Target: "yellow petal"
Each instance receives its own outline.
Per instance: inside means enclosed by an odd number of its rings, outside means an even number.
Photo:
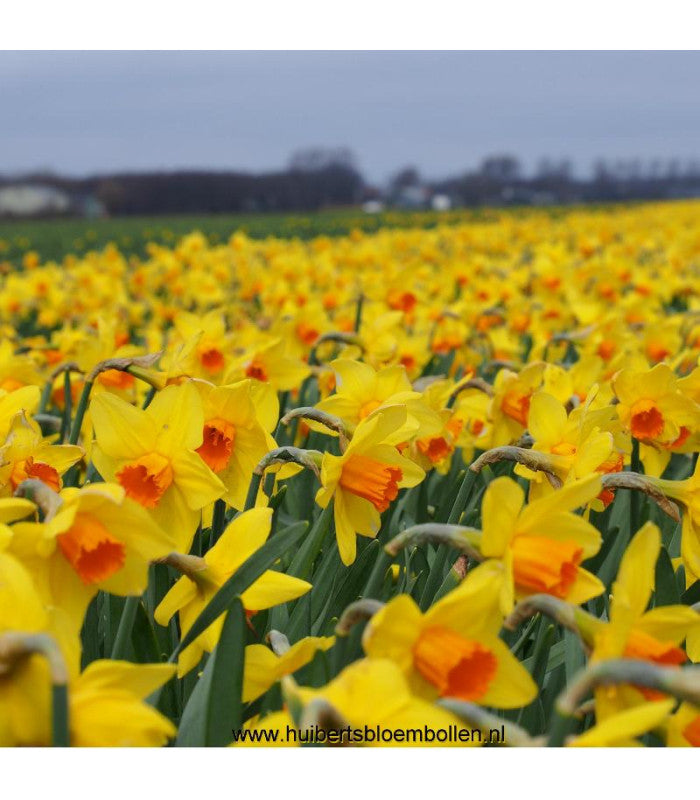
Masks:
[[[524,499],[524,493],[518,484],[510,478],[500,477],[492,481],[485,492],[482,504],[482,526],[483,534],[481,544],[481,549],[484,556],[489,557],[501,557],[504,553],[511,538],[515,531],[516,521],[523,505]]]
[[[655,567],[661,545],[661,536],[658,527],[647,521],[631,540],[621,560],[616,580],[612,588],[613,602],[613,620],[615,607],[620,602],[638,616],[641,616],[646,609],[654,587],[655,577]]]
[[[156,442],[156,432],[152,422],[145,412],[138,409],[109,392],[103,392],[94,397],[90,405],[90,411],[98,447],[108,456],[113,459],[134,460],[145,453],[154,451]]]

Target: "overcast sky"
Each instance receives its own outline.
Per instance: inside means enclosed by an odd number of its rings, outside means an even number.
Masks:
[[[441,177],[471,169],[488,153],[507,152],[518,156],[530,168],[542,157],[571,157],[581,172],[596,158],[700,158],[700,52],[75,52],[0,52],[0,174],[44,167],[76,175],[117,170],[209,168],[257,171],[284,167],[293,150],[312,145],[349,146],[368,180],[382,181],[403,165],[414,164],[428,177]]]

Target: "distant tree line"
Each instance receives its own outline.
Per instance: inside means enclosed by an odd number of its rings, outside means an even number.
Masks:
[[[683,162],[678,159],[643,161],[639,159],[598,160],[594,163],[591,175],[586,178],[575,177],[571,160],[541,159],[533,175],[525,176],[518,160],[511,155],[498,155],[485,158],[477,170],[430,184],[433,191],[445,193],[453,197],[459,204],[470,205],[537,203],[565,203],[657,199],[700,196],[700,161]],[[403,169],[400,174],[405,174],[411,170]]]
[[[92,198],[110,215],[142,215],[278,211],[282,212],[311,211],[327,207],[350,206],[370,198],[383,199],[400,206],[404,197],[409,202],[426,203],[436,194],[447,195],[455,206],[571,203],[700,196],[700,161],[684,162],[677,159],[644,161],[637,159],[596,161],[588,178],[575,177],[571,161],[542,158],[533,174],[525,175],[518,159],[508,154],[488,156],[476,169],[440,180],[425,180],[415,167],[407,166],[396,173],[385,191],[372,186],[364,180],[351,151],[346,148],[312,147],[293,153],[285,170],[257,174],[231,171],[187,171],[109,174],[77,179],[46,173],[0,178],[0,186],[21,183],[56,187],[74,198]]]

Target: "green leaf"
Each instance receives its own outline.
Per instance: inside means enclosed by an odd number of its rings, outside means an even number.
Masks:
[[[184,710],[179,729],[176,745],[188,747],[209,746],[226,746],[232,742],[232,731],[240,728],[242,717],[242,695],[246,637],[246,624],[245,611],[239,597],[235,597],[225,618],[220,639],[194,689]]]
[[[192,626],[171,655],[169,661],[174,662],[179,654],[202,633],[228,608],[235,597],[240,595],[248,588],[285,553],[299,541],[307,529],[308,522],[298,522],[270,538],[261,548],[251,555],[221,587],[195,620]]]
[[[686,605],[693,605],[700,602],[700,580],[698,580],[689,587],[682,595],[681,602]]]
[[[621,559],[624,553],[630,538],[629,533],[630,529],[628,525],[623,529],[618,529],[614,535],[615,537],[611,547],[603,563],[596,574],[609,590],[618,571]]]
[[[358,556],[356,561],[350,568],[345,570],[337,589],[333,593],[326,609],[316,620],[312,629],[313,635],[318,635],[323,629],[324,624],[331,620],[338,618],[344,609],[352,602],[358,598],[365,583],[370,566],[382,546],[374,539],[364,549]]]
[[[656,564],[655,575],[655,606],[661,606],[678,604],[681,601],[671,560],[666,549],[662,547]]]

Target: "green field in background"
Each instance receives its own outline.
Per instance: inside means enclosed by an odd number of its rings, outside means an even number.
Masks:
[[[486,209],[460,210],[446,212],[416,211],[391,211],[370,215],[356,209],[299,214],[194,215],[190,216],[132,217],[97,219],[73,219],[26,221],[0,221],[0,261],[19,266],[25,252],[36,251],[43,261],[61,259],[68,253],[81,254],[102,248],[112,241],[125,253],[143,257],[147,241],[170,245],[182,236],[193,231],[202,231],[211,243],[224,242],[236,231],[243,231],[253,238],[277,237],[309,239],[320,235],[337,236],[358,229],[371,232],[383,227],[429,227],[439,224],[449,224],[468,219],[482,219],[490,213]]]

